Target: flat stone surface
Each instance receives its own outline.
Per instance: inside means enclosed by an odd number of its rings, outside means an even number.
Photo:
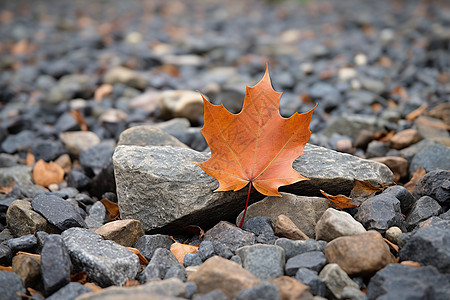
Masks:
[[[51,234],[46,237],[41,253],[41,270],[45,293],[50,295],[70,282],[70,276],[72,269],[72,264],[67,250],[60,235]]]
[[[49,224],[49,223],[42,215],[38,213],[33,210],[30,202],[25,200],[14,200],[9,207],[6,216],[6,221],[11,232],[15,237],[17,237],[29,234],[34,234],[39,231],[51,232],[55,233],[59,231],[57,228]]]
[[[123,246],[127,247],[131,247],[136,244],[139,238],[145,234],[139,221],[131,219],[127,220],[120,220],[109,222],[97,229],[95,231],[103,237],[104,239],[111,240]]]
[[[422,267],[418,268],[399,264],[390,264],[385,268],[378,272],[370,281],[367,287],[367,294],[368,299],[376,299],[380,298],[391,299],[450,299],[450,281],[445,275],[441,274],[433,267]]]
[[[292,194],[281,192],[282,197],[267,197],[260,201],[250,205],[247,210],[245,220],[259,216],[263,216],[269,218],[273,224],[275,223],[279,215],[283,214],[292,220],[293,223],[303,232],[309,237],[313,237],[315,234],[315,229],[317,222],[325,211],[329,208],[335,206],[332,202],[325,198],[309,196],[299,196]],[[236,219],[236,224],[238,225],[243,215],[242,211]]]
[[[12,272],[18,275],[22,278],[25,287],[37,287],[41,277],[41,266],[40,262],[39,257],[32,256],[20,254],[13,257],[12,262]]]
[[[450,232],[448,226],[440,227],[436,225],[420,228],[414,232],[403,247],[399,250],[399,256],[401,261],[410,260],[418,262],[422,265],[431,265],[437,268],[441,272],[446,273],[450,272],[450,252],[447,250],[450,249]]]
[[[406,225],[408,230],[410,231],[416,227],[420,222],[425,220],[433,216],[438,216],[442,212],[442,208],[437,201],[432,198],[428,196],[423,196],[415,202],[412,207],[410,212],[405,220]]]
[[[338,237],[345,236],[349,236],[361,234],[366,232],[366,229],[349,214],[343,211],[339,211],[332,208],[328,208],[324,213],[317,223],[315,230],[316,230],[316,240],[323,240],[328,242]]]
[[[85,286],[77,282],[71,282],[60,289],[49,297],[45,298],[48,300],[59,300],[63,299],[68,300],[74,300],[79,296],[88,293],[92,293],[92,290]]]
[[[284,250],[286,259],[293,257],[300,254],[312,251],[323,251],[327,242],[321,241],[317,241],[313,239],[305,240],[292,240],[284,238],[280,238],[276,240],[275,245],[282,247]]]
[[[332,263],[326,265],[319,274],[320,278],[322,278],[327,289],[327,294],[333,298],[340,299],[343,288],[350,286],[359,289],[358,285],[336,264]]]
[[[72,228],[63,232],[61,235],[74,265],[81,271],[85,271],[92,280],[103,287],[114,285],[123,285],[128,278],[134,278],[139,270],[139,260],[137,256],[128,249],[114,242],[102,239],[100,235],[88,229],[78,228]]]
[[[148,260],[152,260],[151,259],[156,249],[161,248],[169,249],[173,242],[173,241],[168,235],[156,234],[154,235],[144,235],[140,237],[134,247],[138,249],[143,256]]]
[[[277,287],[280,293],[281,299],[285,300],[304,299],[304,300],[311,299],[313,297],[310,291],[309,287],[290,277],[286,276],[281,276],[274,279],[269,280],[269,282],[274,283]]]
[[[158,228],[181,228],[186,225],[201,221],[203,227],[213,226],[218,220],[217,215],[222,219],[228,219],[238,214],[243,208],[242,198],[246,196],[247,191],[212,193],[218,186],[218,182],[189,161],[205,161],[209,158],[209,154],[187,149],[170,147],[171,146],[160,147],[117,146],[113,158],[117,187],[120,212],[123,218],[134,218],[141,221],[146,232]],[[353,179],[366,180],[382,183],[392,182],[392,173],[386,166],[316,146],[307,144],[305,148],[306,154],[294,161],[293,168],[312,180],[298,183],[280,190],[301,194],[319,194],[319,189],[323,189],[332,194],[344,194],[350,191],[353,186]],[[251,203],[261,198],[256,192],[251,195]]]
[[[205,233],[204,238],[206,240],[210,240],[213,244],[219,242],[225,245],[233,251],[243,246],[247,245],[251,245],[255,243],[256,237],[253,233],[245,231],[237,227],[230,223],[225,221],[221,221],[216,225]]]
[[[180,300],[184,299],[185,291],[185,284],[180,280],[176,278],[169,279],[150,282],[142,285],[125,288],[115,287],[108,287],[99,292],[87,294],[78,297],[77,300],[101,300],[105,299],[112,300],[122,300],[126,299],[141,300],[151,299],[158,300]]]
[[[424,196],[429,196],[438,201],[442,205],[448,207],[450,206],[450,170],[434,170],[424,175],[417,185],[414,191],[414,195],[417,197]]]
[[[409,169],[410,174],[413,174],[419,167],[423,167],[427,172],[430,172],[439,169],[447,170],[450,169],[450,160],[447,158],[450,157],[450,147],[439,144],[428,147],[417,153],[412,160]]]
[[[384,241],[382,236],[376,231],[367,231],[369,232],[354,236],[339,237],[328,243],[325,249],[326,260],[330,263],[335,263],[339,265],[342,270],[346,272],[350,276],[358,276],[369,277],[393,261],[393,257],[390,252],[389,248]]]
[[[384,233],[389,227],[396,226],[404,230],[405,226],[401,210],[400,201],[392,195],[388,194],[380,194],[366,200],[358,207],[358,211],[354,217],[358,221],[368,230],[372,229]]]
[[[43,194],[37,194],[31,202],[33,209],[34,210],[39,213],[46,218],[48,222],[52,224],[62,231],[72,227],[86,227],[86,224],[76,207],[67,201],[62,198],[55,195]]]
[[[9,239],[7,242],[8,247],[12,249],[11,250],[15,252],[20,251],[32,251],[37,245],[37,241],[36,237],[32,234],[28,234],[20,237]]]
[[[181,142],[173,136],[167,133],[161,129],[155,126],[149,125],[142,125],[138,126],[132,127],[122,132],[118,141],[118,145],[124,145],[147,146],[171,146],[175,147],[188,148],[188,146]]]
[[[320,251],[312,251],[297,255],[288,259],[285,267],[286,275],[293,276],[297,273],[298,269],[305,268],[318,272],[320,272],[322,268],[326,265],[327,261],[324,254]]]
[[[256,245],[242,247],[236,250],[236,254],[239,255],[242,261],[242,266],[260,279],[262,280],[273,279],[278,277],[284,275],[285,256],[283,248],[273,245],[256,244]]]
[[[261,281],[255,276],[236,263],[217,256],[214,256],[206,261],[193,273],[188,276],[188,281],[192,281],[197,285],[198,293],[203,294],[219,289],[223,291],[229,298],[232,298],[238,294],[241,290],[257,286]]]
[[[16,293],[21,293],[25,294],[26,292],[23,281],[20,276],[12,272],[4,271],[0,271],[0,282],[3,284],[0,284],[0,293],[4,299],[20,300],[23,298],[20,296]]]

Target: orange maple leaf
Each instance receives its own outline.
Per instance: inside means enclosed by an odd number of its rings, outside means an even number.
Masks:
[[[232,114],[222,105],[213,105],[203,97],[204,107],[204,125],[201,131],[211,150],[211,158],[205,162],[196,163],[205,172],[219,181],[219,187],[216,191],[240,190],[248,184],[253,185],[258,192],[267,196],[281,196],[278,191],[278,187],[309,179],[301,175],[292,168],[293,161],[304,153],[303,149],[311,135],[309,126],[314,108],[306,113],[300,114],[296,113],[288,118],[283,118],[279,112],[280,93],[273,90],[267,68],[261,81],[253,87],[247,87],[242,111],[237,114]]]

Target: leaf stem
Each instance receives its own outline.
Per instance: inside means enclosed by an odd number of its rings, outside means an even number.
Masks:
[[[245,208],[242,218],[238,227],[239,228],[241,228],[242,225],[246,215],[249,199],[252,186],[252,181],[250,181],[249,184],[248,194],[247,196]]]

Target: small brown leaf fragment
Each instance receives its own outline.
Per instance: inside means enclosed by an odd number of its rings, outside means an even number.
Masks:
[[[391,94],[396,96],[400,98],[403,101],[409,99],[409,96],[405,88],[399,85],[396,85],[391,92]]]
[[[39,259],[42,257],[38,254],[36,254],[20,251],[19,250],[16,254],[16,256],[19,255],[25,255],[34,257]]]
[[[352,199],[344,195],[339,195],[333,196],[327,193],[322,190],[319,191],[327,198],[331,201],[340,209],[356,207],[358,207],[358,205],[356,205],[350,202]]]
[[[148,265],[149,262],[148,261],[140,252],[138,249],[130,247],[127,248],[132,251],[132,252],[138,256],[139,260],[141,265]]]
[[[425,102],[424,104],[420,106],[420,107],[408,114],[405,118],[407,120],[411,121],[415,119],[421,115],[425,112],[428,106]]]
[[[33,154],[29,151],[28,152],[26,158],[26,160],[25,161],[27,166],[33,166],[35,162],[35,158]]]
[[[119,214],[120,214],[119,211],[118,204],[111,201],[105,198],[104,198],[99,201],[105,206],[105,207],[107,211],[107,216],[110,221],[112,221],[120,219]]]
[[[58,184],[62,182],[64,178],[64,171],[61,166],[60,166],[54,162],[50,162],[48,163],[41,159],[34,165],[33,171],[33,179],[35,183],[44,187],[47,187],[51,184]]]
[[[75,118],[81,129],[81,131],[87,131],[88,129],[88,127],[85,121],[83,116],[82,115],[78,110],[75,110],[70,112],[70,114]]]
[[[16,182],[12,181],[9,186],[10,187],[0,187],[0,194],[8,194],[12,191],[13,187],[16,184],[14,183]]]
[[[70,277],[70,281],[73,282],[77,282],[83,284],[85,284],[87,280],[87,273],[85,272],[77,272],[79,273],[71,274]]]
[[[41,292],[34,289],[30,287],[28,287],[27,290],[31,296],[36,295],[34,294],[38,294],[42,296],[43,296],[45,295]]]
[[[399,248],[400,247],[395,244],[391,242],[385,238],[383,238],[385,242],[386,242],[389,247],[392,253],[393,251],[395,254],[398,253],[399,249]]]
[[[12,272],[12,267],[11,266],[5,267],[7,266],[0,266],[0,271],[5,271]]]
[[[421,267],[420,263],[416,262],[417,261],[413,261],[407,260],[409,261],[403,261],[399,264],[406,265],[414,267],[419,268]]]
[[[425,169],[423,167],[419,167],[416,171],[417,172],[414,172],[410,181],[403,186],[412,194],[416,186],[420,180],[426,173]]]
[[[126,282],[123,287],[130,287],[139,286],[140,284],[138,280],[128,278]]]
[[[181,265],[183,265],[185,255],[188,253],[197,253],[198,251],[198,246],[194,246],[185,244],[178,243],[172,236],[171,238],[176,242],[171,245],[170,250],[175,256]]]
[[[102,85],[98,87],[95,91],[94,96],[94,98],[96,102],[100,102],[101,101],[113,91],[113,86],[110,84],[102,84]]]
[[[103,290],[101,287],[96,284],[91,282],[88,282],[83,285],[87,287],[90,289],[94,292],[99,292]]]
[[[362,181],[355,179],[354,180],[354,185],[352,190],[349,196],[354,201],[361,203],[368,198],[374,196],[377,192],[381,191],[381,188],[373,186],[370,182],[366,181]]]

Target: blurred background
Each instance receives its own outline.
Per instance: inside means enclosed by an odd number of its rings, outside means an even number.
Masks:
[[[203,123],[201,98],[196,91],[203,92],[214,104],[222,103],[232,112],[240,112],[246,85],[252,86],[259,81],[268,62],[274,89],[283,93],[280,110],[286,118],[296,112],[304,112],[319,104],[311,124],[311,143],[364,157],[402,156],[409,162],[413,158],[399,152],[404,148],[423,139],[449,146],[450,54],[450,3],[446,1],[313,1],[214,1],[210,0],[170,1],[58,1],[4,1],[0,3],[0,140],[4,144],[8,137],[28,130],[30,139],[57,140],[62,131],[91,130],[103,141],[117,142],[122,131],[138,124],[153,124],[177,118],[178,125],[168,128],[169,132],[193,148],[201,151],[208,150],[199,131]],[[389,138],[407,129],[415,130],[410,145],[393,146]],[[24,156],[26,147],[9,148],[3,144],[2,150]]]

